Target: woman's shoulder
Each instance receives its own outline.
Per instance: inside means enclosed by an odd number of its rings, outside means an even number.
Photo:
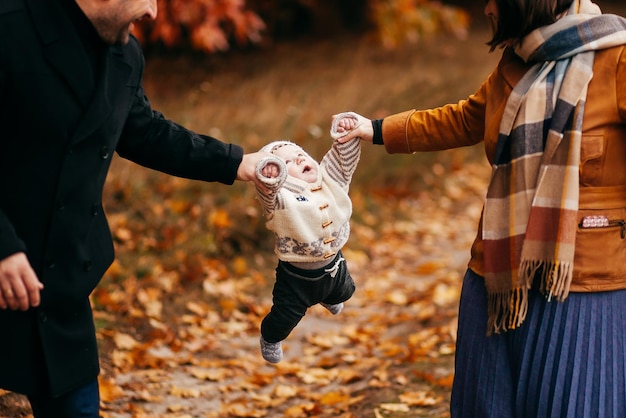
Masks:
[[[498,72],[505,81],[512,87],[514,87],[524,75],[532,66],[534,64],[527,63],[517,55],[512,47],[507,47],[502,51],[502,56],[498,64],[497,69]]]

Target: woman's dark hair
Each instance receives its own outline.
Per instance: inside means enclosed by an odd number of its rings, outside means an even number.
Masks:
[[[487,44],[490,46],[492,51],[498,46],[502,45],[505,41],[514,40],[519,41],[526,35],[537,28],[554,23],[559,15],[567,10],[574,0],[496,0],[498,11],[498,18],[497,27],[493,37]]]

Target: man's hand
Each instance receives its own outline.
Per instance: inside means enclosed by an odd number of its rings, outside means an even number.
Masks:
[[[40,302],[40,292],[43,288],[43,284],[39,281],[26,256],[23,252],[12,255],[0,261],[0,309],[20,310],[24,311],[32,307],[38,306]]]
[[[257,181],[256,171],[256,167],[258,162],[263,158],[272,156],[272,154],[268,153],[255,152],[255,153],[244,154],[241,162],[238,168],[237,175],[237,180],[246,181]]]
[[[237,173],[237,180],[244,181],[251,181],[255,183],[257,187],[259,187],[267,193],[269,193],[269,189],[260,181],[256,174],[256,169],[257,165],[261,159],[268,157],[273,157],[273,154],[264,152],[256,152],[254,153],[244,154],[241,164],[239,166]]]

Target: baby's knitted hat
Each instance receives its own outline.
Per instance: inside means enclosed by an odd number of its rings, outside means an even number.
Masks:
[[[267,144],[260,149],[260,152],[264,152],[273,153],[275,150],[284,146],[290,145],[295,146],[299,148],[304,152],[305,152],[299,145],[290,141],[286,140],[278,140]]]
[[[263,152],[267,152],[272,154],[278,149],[284,146],[290,145],[294,146],[298,148],[305,154],[311,158],[315,163],[319,165],[319,163],[305,151],[302,147],[297,144],[287,140],[279,140],[266,144],[258,151]],[[257,175],[259,175],[263,167],[269,162],[275,162],[275,161],[268,159],[273,157],[269,157],[261,160],[261,161],[257,167]],[[279,161],[283,164],[279,164],[281,171],[287,172],[285,163],[281,160]],[[318,171],[318,179],[320,175]]]

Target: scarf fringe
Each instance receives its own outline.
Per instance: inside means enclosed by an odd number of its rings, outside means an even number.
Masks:
[[[534,268],[535,272],[541,269],[540,282],[540,290],[546,297],[549,303],[554,296],[558,302],[563,302],[568,296],[573,274],[573,262],[566,262],[555,260],[549,261],[531,262],[537,264]],[[519,268],[527,268],[531,261],[524,261]],[[534,275],[529,277],[532,281]]]
[[[553,298],[562,303],[568,296],[573,274],[573,263],[569,262],[540,260],[526,260],[521,263],[519,273],[521,286],[505,292],[492,293],[488,295],[488,309],[489,315],[487,336],[493,332],[498,333],[518,328],[522,324],[526,317],[528,309],[528,292],[536,275],[540,278],[539,288],[549,303]]]
[[[528,288],[518,288],[507,292],[488,294],[488,311],[489,313],[487,335],[491,335],[493,331],[497,334],[519,327],[524,320],[528,310]]]

